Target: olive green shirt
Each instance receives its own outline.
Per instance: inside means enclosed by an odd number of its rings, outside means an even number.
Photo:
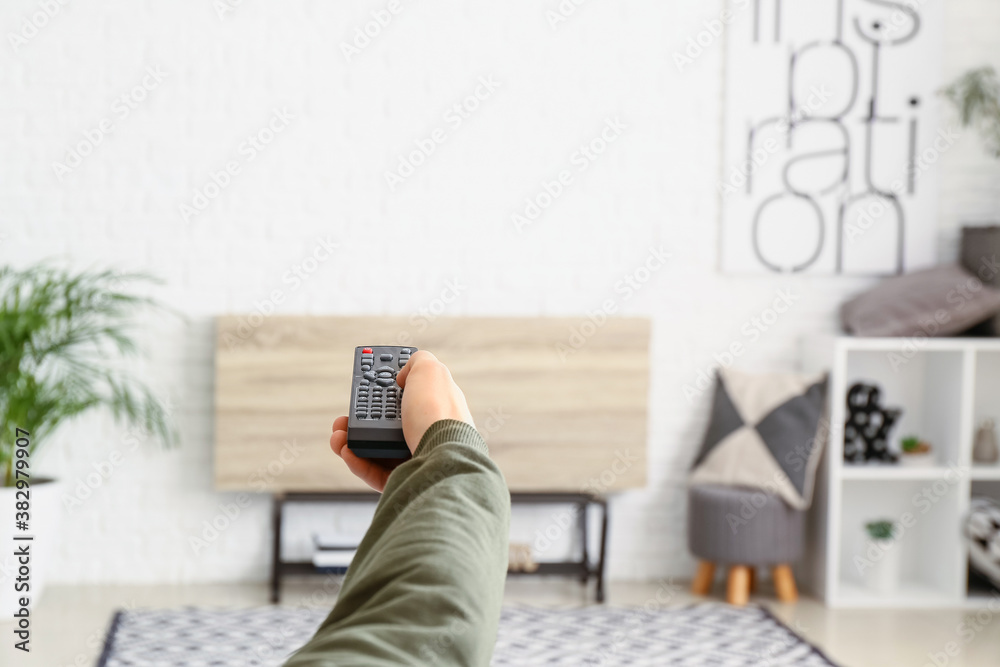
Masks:
[[[371,523],[348,570],[334,608],[309,642],[286,661],[286,667],[413,665],[473,666],[488,665],[494,649],[508,559],[510,497],[503,475],[489,457],[485,441],[471,425],[455,420],[439,420],[428,429],[411,459],[392,471]]]

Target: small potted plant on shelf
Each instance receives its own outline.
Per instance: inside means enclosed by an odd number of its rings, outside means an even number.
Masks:
[[[892,520],[880,519],[865,524],[868,541],[864,559],[858,562],[867,585],[873,591],[883,594],[892,593],[898,589],[900,580],[901,560],[901,550],[899,546],[896,524]]]
[[[169,444],[176,439],[165,407],[144,384],[131,377],[126,361],[138,355],[133,319],[138,310],[156,305],[151,299],[129,293],[124,286],[147,277],[119,274],[110,271],[73,273],[44,265],[24,269],[0,268],[0,464],[0,546],[0,618],[10,618],[23,596],[35,603],[46,579],[46,559],[58,537],[62,508],[58,481],[43,476],[35,456],[58,426],[86,413],[103,408],[121,423],[131,425]],[[9,576],[16,571],[13,555],[14,536],[33,537],[30,593],[15,591]]]
[[[900,458],[902,465],[916,467],[924,467],[932,465],[934,462],[932,450],[932,445],[916,436],[909,436],[902,439],[901,444],[901,448],[902,454]]]

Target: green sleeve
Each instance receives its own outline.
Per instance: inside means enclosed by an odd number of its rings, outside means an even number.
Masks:
[[[412,458],[391,473],[371,524],[350,566],[334,608],[309,642],[286,662],[286,667],[330,667],[398,665],[488,666],[495,643],[508,558],[510,496],[501,472],[489,457],[485,441],[471,425],[455,420],[439,420],[427,430]]]

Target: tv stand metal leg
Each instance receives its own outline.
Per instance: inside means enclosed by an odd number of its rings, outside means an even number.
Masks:
[[[598,502],[602,509],[602,517],[600,538],[599,557],[597,568],[596,602],[603,603],[605,598],[604,583],[605,564],[606,558],[607,542],[608,520],[608,504],[606,499],[602,498]]]
[[[583,573],[581,576],[581,581],[585,586],[589,583],[591,572],[588,544],[589,539],[588,532],[588,517],[589,501],[577,504],[577,510],[579,513],[579,529],[582,546],[582,553],[581,560],[583,568]]]
[[[273,543],[272,556],[272,561],[270,585],[270,603],[277,604],[280,600],[281,574],[281,552],[282,520],[284,497],[282,494],[276,494],[273,499],[272,506]]]

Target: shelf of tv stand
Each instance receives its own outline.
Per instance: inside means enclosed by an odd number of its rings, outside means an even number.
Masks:
[[[507,571],[509,575],[566,576],[582,577],[596,576],[596,568],[586,565],[579,561],[536,562],[537,569],[532,571],[512,570]],[[310,561],[281,561],[280,566],[283,576],[303,576],[329,574],[329,568],[317,567]]]
[[[597,602],[604,602],[604,575],[607,547],[608,510],[606,498],[582,493],[541,492],[511,492],[511,504],[575,504],[579,509],[576,527],[583,548],[580,560],[539,562],[533,571],[511,570],[507,574],[517,576],[560,576],[576,578],[586,585],[592,579],[596,581],[595,596]],[[271,601],[276,604],[280,599],[282,579],[286,576],[306,576],[331,574],[330,568],[317,567],[311,561],[286,561],[281,558],[280,548],[283,512],[284,506],[291,503],[329,503],[378,502],[379,494],[367,492],[310,492],[278,494],[274,498],[273,507],[274,539],[272,547],[273,557],[271,576]],[[601,507],[601,522],[597,563],[592,563],[588,553],[587,510],[592,504]]]

